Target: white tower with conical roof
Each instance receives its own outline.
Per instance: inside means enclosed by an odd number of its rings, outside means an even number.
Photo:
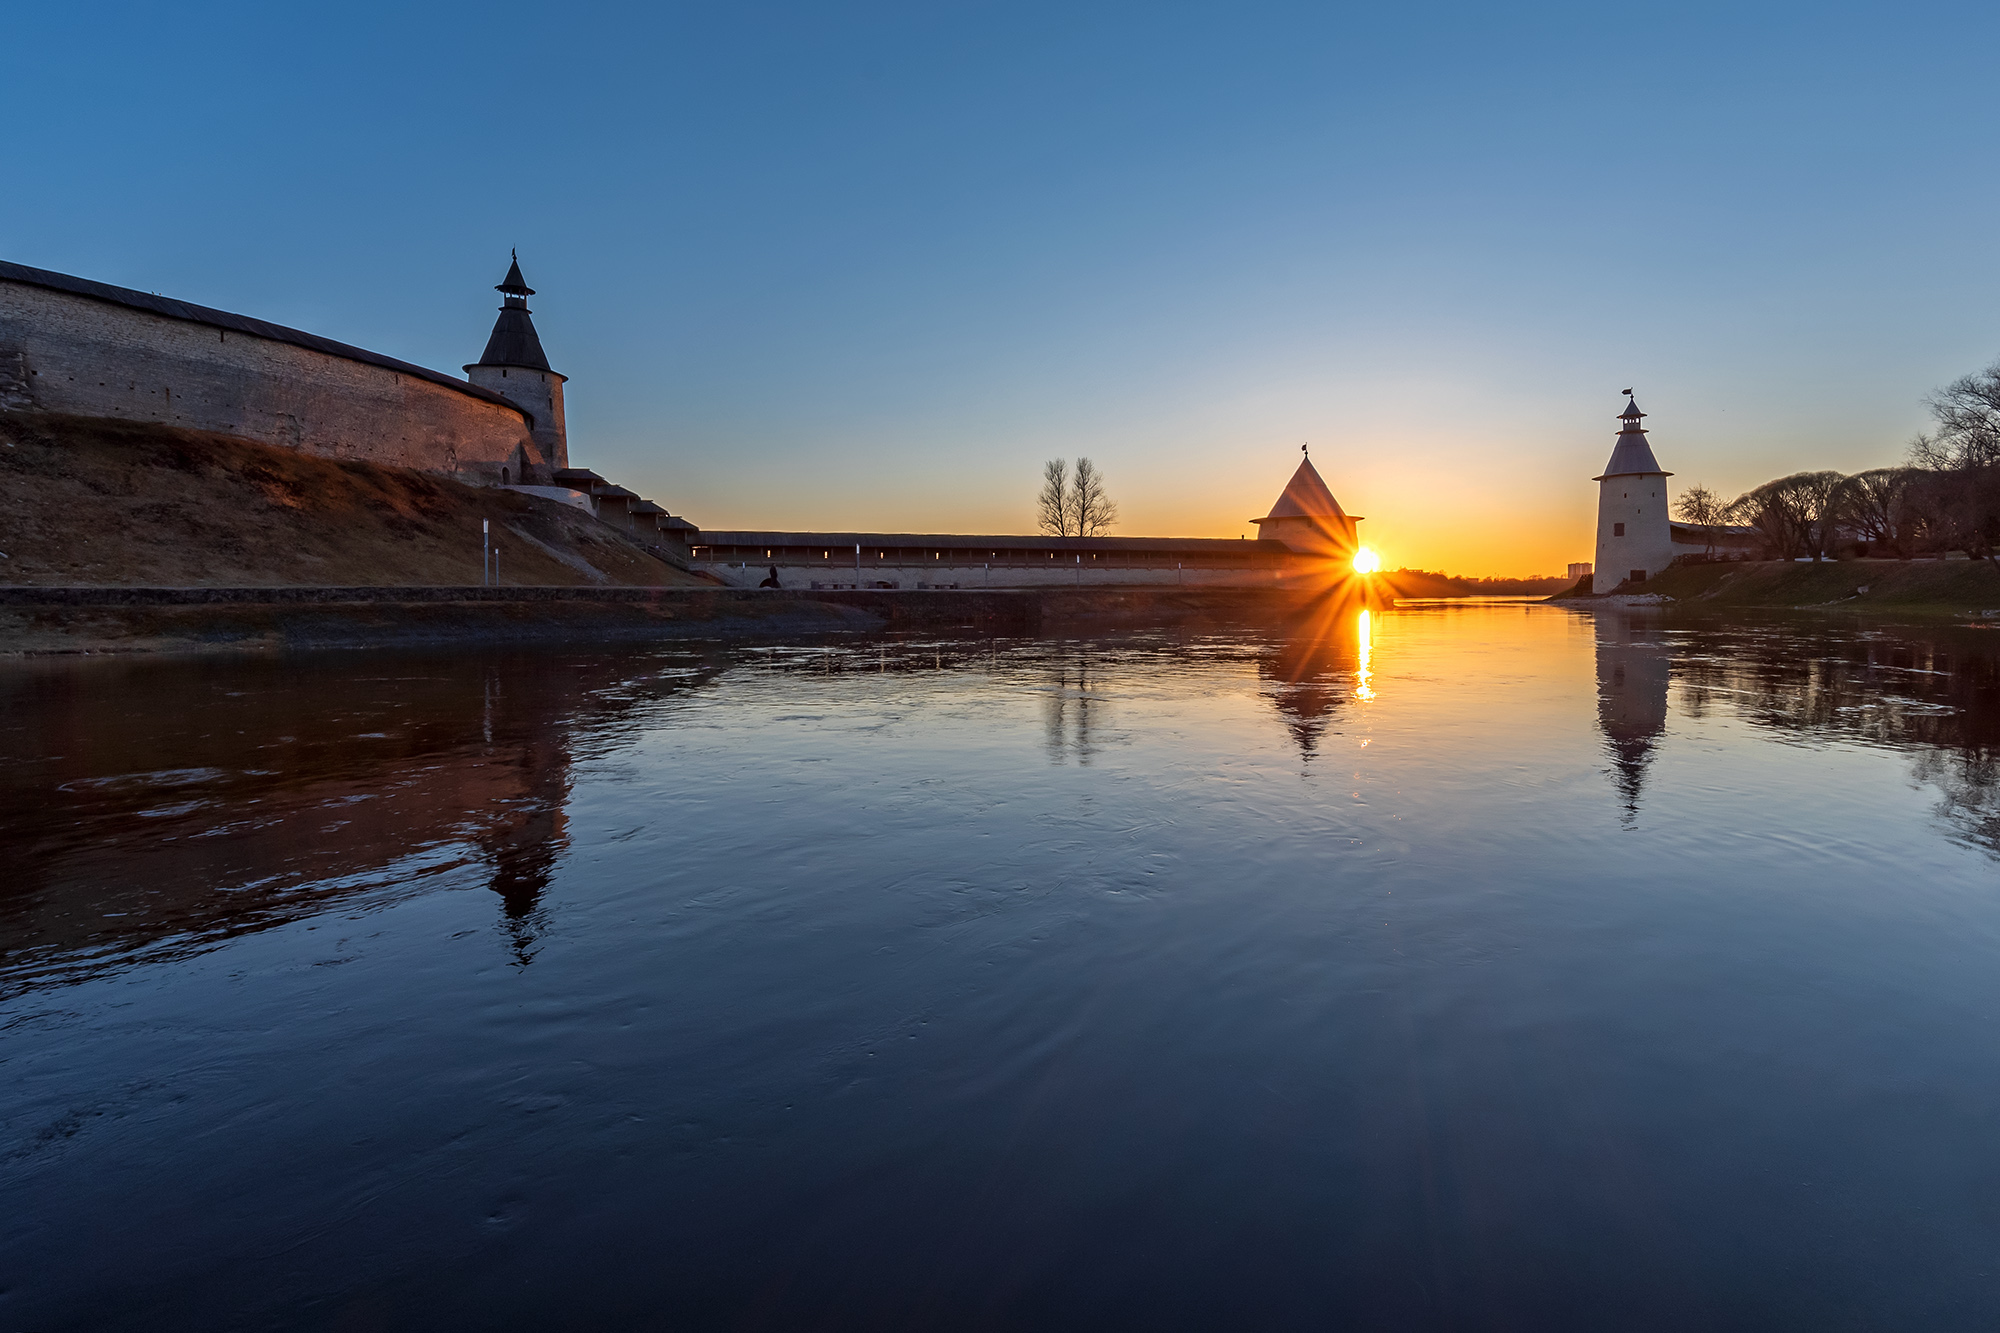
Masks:
[[[1644,417],[1628,389],[1628,405],[1620,415],[1621,427],[1604,473],[1596,478],[1600,488],[1592,591],[1607,593],[1623,584],[1636,584],[1667,569],[1673,558],[1667,480],[1672,474],[1661,469],[1650,448],[1646,430],[1639,424]]]

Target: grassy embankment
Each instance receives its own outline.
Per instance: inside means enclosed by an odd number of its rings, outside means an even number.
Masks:
[[[505,584],[540,586],[710,586],[582,511],[518,492],[468,486],[416,470],[317,457],[228,436],[139,423],[11,413],[0,419],[0,585],[210,587],[475,585],[481,581],[480,520],[489,521]]]
[[[1804,608],[1849,611],[1879,610],[1922,615],[1962,615],[2000,608],[2000,567],[1983,560],[1852,560],[1820,563],[1778,562],[1723,563],[1677,566],[1625,592],[1663,595],[1690,609]]]

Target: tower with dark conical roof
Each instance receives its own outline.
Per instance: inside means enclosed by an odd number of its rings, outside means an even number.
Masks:
[[[513,257],[505,279],[495,288],[503,294],[503,303],[480,362],[463,367],[471,383],[503,396],[532,415],[531,435],[542,456],[535,459],[522,458],[514,481],[546,480],[550,472],[568,467],[563,389],[567,377],[552,370],[537,334],[526,299],[535,292],[524,281],[517,257]]]
[[[1620,415],[1621,429],[1603,474],[1594,479],[1600,484],[1597,533],[1592,589],[1599,594],[1626,584],[1637,584],[1667,569],[1673,558],[1667,479],[1671,474],[1661,469],[1647,441],[1648,432],[1639,424],[1645,416],[1628,389],[1628,404]]]
[[[1260,540],[1275,539],[1302,553],[1350,558],[1358,547],[1358,524],[1362,518],[1346,514],[1307,457],[1306,456],[1267,516],[1249,520],[1259,527]]]

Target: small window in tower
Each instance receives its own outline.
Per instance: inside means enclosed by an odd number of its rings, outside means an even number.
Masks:
[[[1630,572],[1630,581],[1634,583],[1644,582],[1647,577],[1647,572],[1643,569],[1635,569]]]
[[[1625,525],[1622,523],[1615,523],[1613,536],[1621,537],[1625,535]]]

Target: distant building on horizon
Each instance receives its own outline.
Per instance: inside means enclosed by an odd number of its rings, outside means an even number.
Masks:
[[[1672,475],[1660,467],[1647,440],[1648,431],[1639,424],[1645,415],[1628,390],[1628,403],[1619,418],[1622,425],[1604,472],[1594,479],[1600,485],[1592,592],[1605,593],[1626,584],[1638,584],[1668,568],[1675,556],[1666,479]]]

